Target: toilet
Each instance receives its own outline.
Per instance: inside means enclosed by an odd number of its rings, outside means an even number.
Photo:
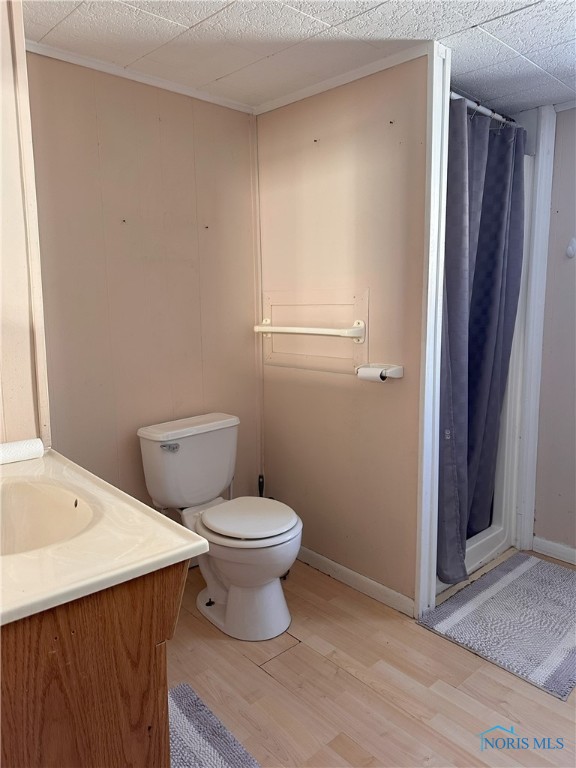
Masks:
[[[256,497],[242,497],[226,500],[220,496],[231,485],[234,474],[239,418],[223,413],[211,413],[140,428],[137,433],[140,441],[146,485],[155,506],[162,511],[173,509],[178,510],[183,524],[209,541],[209,553],[199,556],[199,566],[207,585],[198,595],[197,607],[206,618],[226,634],[242,640],[258,641],[272,638],[287,630],[291,620],[280,580],[291,568],[299,552],[302,533],[302,521],[290,507],[278,501]]]

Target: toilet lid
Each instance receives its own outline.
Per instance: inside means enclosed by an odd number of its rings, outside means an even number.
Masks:
[[[244,539],[262,539],[279,535],[289,530],[295,526],[298,520],[296,513],[288,506],[278,501],[257,497],[239,497],[232,500],[204,510],[201,515],[201,520],[205,527],[214,532],[231,538]]]

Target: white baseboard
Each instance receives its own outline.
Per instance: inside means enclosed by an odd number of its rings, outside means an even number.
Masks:
[[[576,549],[567,545],[546,540],[538,537],[534,537],[533,542],[533,551],[543,554],[573,565],[576,565]]]
[[[414,617],[414,600],[321,555],[302,546],[298,556],[299,560],[307,564],[370,597],[382,603],[411,617]]]

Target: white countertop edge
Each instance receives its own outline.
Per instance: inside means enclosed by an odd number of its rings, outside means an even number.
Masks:
[[[49,594],[32,599],[24,605],[18,605],[0,610],[0,627],[16,621],[104,590],[184,561],[208,551],[208,542],[202,541],[197,543],[191,543],[156,558],[152,561],[126,567],[93,579],[88,583],[72,585],[62,589],[57,593]]]
[[[42,457],[1,466],[0,476],[47,479],[59,483],[64,479],[66,488],[73,489],[81,495],[86,490],[93,496],[105,495],[104,503],[110,503],[111,498],[129,506],[143,514],[149,521],[152,514],[162,529],[175,533],[178,540],[165,543],[166,548],[143,557],[140,562],[131,561],[115,567],[108,563],[108,570],[81,576],[76,581],[72,578],[69,582],[53,583],[48,587],[35,589],[31,594],[26,590],[16,590],[8,601],[4,593],[0,598],[0,627],[7,624],[123,583],[205,553],[209,548],[208,542],[197,534],[178,524],[52,449],[48,449]],[[36,466],[38,461],[48,461],[46,465]],[[26,561],[22,567],[30,567]]]

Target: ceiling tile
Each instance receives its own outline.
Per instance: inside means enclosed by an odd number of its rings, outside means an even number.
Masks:
[[[25,39],[29,41],[39,42],[50,30],[51,28],[31,21],[27,21],[25,27]]]
[[[246,49],[223,40],[217,42],[197,26],[165,45],[157,49],[151,54],[138,60],[131,65],[132,69],[153,74],[158,71],[154,64],[163,65],[167,71],[172,70],[177,82],[195,86],[220,78],[246,66],[263,57],[259,53]]]
[[[485,104],[492,109],[511,115],[539,106],[554,104],[559,104],[564,102],[573,100],[576,96],[576,92],[552,78],[550,76],[547,82],[528,90],[511,94],[507,96],[486,101]]]
[[[503,42],[514,48],[520,53],[524,53],[549,47],[563,43],[575,37],[575,6],[573,1],[567,2],[556,0],[548,0],[506,16],[483,24],[481,27]]]
[[[407,41],[438,39],[453,50],[453,87],[475,99],[501,104],[501,109],[521,109],[574,98],[569,85],[575,81],[574,27],[574,0],[235,0],[104,0],[82,3],[78,0],[25,0],[24,7],[26,38],[124,67],[165,80],[256,106],[275,100],[367,64],[405,48]]]
[[[197,88],[201,82],[198,78],[197,71],[191,68],[174,66],[168,63],[156,61],[147,56],[140,59],[125,69],[136,72],[164,80],[179,85],[191,88]]]
[[[300,90],[308,85],[310,81],[310,75],[304,70],[299,69],[290,71],[281,60],[277,61],[278,56],[258,62],[221,79],[203,86],[203,90],[213,95],[228,98],[233,98],[251,106],[256,106],[286,94]]]
[[[463,3],[449,2],[435,2],[431,3],[414,1],[398,2],[391,0],[342,24],[338,28],[375,46],[389,39],[439,39],[467,28],[469,24],[455,7]]]
[[[384,57],[383,50],[367,44],[334,28],[290,48],[261,63],[264,67],[270,60],[279,67],[302,72],[309,76],[305,86],[323,81],[369,64]],[[403,50],[410,46],[409,41],[388,41],[391,47],[390,54],[399,49]]]
[[[213,15],[232,3],[230,0],[123,0],[124,4],[128,5],[182,25],[188,28]]]
[[[543,71],[520,55],[514,59],[489,67],[454,76],[451,80],[456,88],[464,88],[467,92],[475,94],[475,98],[481,100],[493,99],[523,91],[537,88],[548,83],[551,78]]]
[[[331,25],[337,25],[349,19],[359,15],[381,4],[382,0],[312,0],[294,1],[288,0],[285,4],[299,11]]]
[[[26,0],[23,4],[23,10],[25,25],[34,24],[46,27],[50,30],[72,12],[76,7],[80,5],[82,0],[41,0]]]
[[[542,0],[457,0],[451,3],[465,18],[469,27],[503,16],[510,14],[528,6],[535,5]]]
[[[151,15],[117,2],[94,2],[82,4],[51,31],[42,42],[51,46],[120,65],[126,65],[167,42],[183,32],[185,28],[180,25]]]
[[[461,87],[455,87],[455,90],[459,95],[469,99],[476,102],[478,101],[477,97],[473,94],[468,92],[464,89]]]
[[[254,64],[215,82],[204,85],[202,89],[216,95],[232,98],[231,94],[235,94],[235,99],[241,92],[243,102],[256,106],[293,94],[328,79],[368,64],[383,57],[385,49],[370,46],[332,28],[326,32],[300,44],[291,47],[271,57]],[[386,55],[411,47],[411,43],[407,41],[389,41],[390,50],[386,51]]]
[[[444,38],[440,42],[452,50],[452,76],[480,69],[517,57],[517,52],[480,28],[476,27]]]
[[[533,52],[526,54],[527,58],[543,69],[548,73],[560,80],[571,88],[576,88],[576,39],[569,42],[542,50]]]
[[[195,30],[206,30],[216,40],[224,40],[256,52],[261,56],[271,55],[316,34],[326,30],[329,25],[299,12],[279,2],[271,2],[237,2],[225,8],[224,10],[193,28]]]

